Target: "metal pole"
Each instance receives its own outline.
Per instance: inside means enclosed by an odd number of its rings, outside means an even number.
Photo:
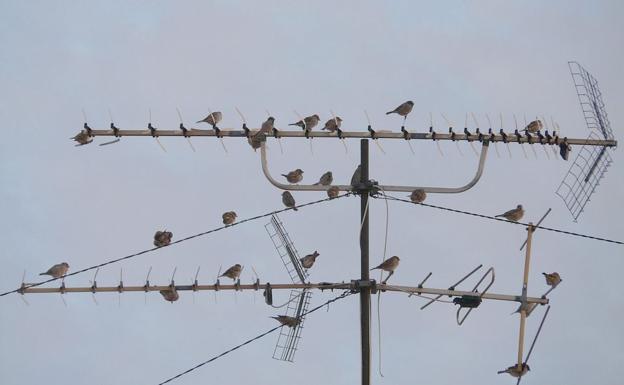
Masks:
[[[526,251],[525,258],[522,293],[522,300],[520,314],[519,346],[518,349],[518,360],[517,367],[520,372],[522,371],[525,326],[527,309],[527,289],[529,273],[532,240],[532,236],[535,229],[532,223],[530,221],[527,231]]]
[[[362,373],[362,385],[370,385],[370,357],[371,353],[370,344],[370,286],[360,287],[360,303],[361,347]],[[365,282],[369,281],[369,213],[368,207],[369,195],[368,191],[361,192],[361,223],[360,238],[361,260],[361,281]],[[369,179],[369,164],[368,139],[361,139],[361,183],[367,183]]]

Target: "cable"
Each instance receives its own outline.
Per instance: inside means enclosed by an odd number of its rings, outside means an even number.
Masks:
[[[377,301],[377,314],[378,336],[378,371],[380,376],[384,377],[382,370],[382,366],[381,329],[380,305],[381,297],[381,292],[378,292]],[[382,263],[385,262],[387,254],[387,245],[389,229],[389,207],[388,202],[389,201],[385,200],[386,212],[385,231],[383,255],[383,259]],[[383,271],[384,270],[380,269],[380,282],[384,281],[383,280]],[[385,190],[380,186],[381,189],[385,196]]]
[[[373,197],[377,199],[383,199],[399,201],[422,206],[458,213],[493,220],[516,225],[529,226],[530,223],[514,222],[503,219],[481,214],[455,209],[423,203],[415,203],[410,200],[393,197],[394,196],[384,195],[383,197],[375,196]],[[533,226],[537,229],[541,229],[573,236],[607,242],[617,244],[624,245],[624,242],[610,239],[604,238],[573,232],[552,228],[541,226]]]
[[[170,382],[201,367],[222,357],[240,348],[265,336],[275,331],[284,327],[286,325],[280,325],[265,332],[242,343],[214,357],[180,373],[158,384],[158,385],[162,385]],[[302,314],[300,318],[312,313],[321,308],[334,302],[344,298],[352,294],[350,291],[346,291],[334,298],[329,300],[322,304]]]
[[[262,218],[297,208],[300,208],[344,197],[351,195],[351,193],[347,193],[333,198],[327,198],[302,204],[297,206],[274,211],[264,214],[240,220],[230,225],[226,225],[210,230],[189,236],[172,242],[168,246],[156,247],[145,250],[119,258],[73,272],[57,278],[52,278],[39,282],[25,285],[17,289],[5,292],[0,294],[0,297],[19,292],[25,289],[42,285],[54,281],[85,272],[108,265],[132,258],[160,249],[167,247],[193,239],[202,236],[239,225],[243,223]]]

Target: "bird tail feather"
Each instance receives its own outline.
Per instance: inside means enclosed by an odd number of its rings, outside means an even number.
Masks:
[[[41,273],[38,275],[43,276],[47,275],[45,274],[47,273]]]
[[[281,174],[282,176],[287,177],[287,175],[285,174]]]
[[[298,124],[296,123],[291,123],[293,124],[289,124],[289,126],[298,126]]]
[[[387,115],[394,113],[396,111],[388,111],[390,112],[386,112],[386,116]]]
[[[195,123],[200,123],[204,121],[202,120],[198,121]]]
[[[501,370],[503,371],[498,371],[497,374],[502,374],[508,372],[505,370]]]

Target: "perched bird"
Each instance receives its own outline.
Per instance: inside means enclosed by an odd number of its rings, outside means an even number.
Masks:
[[[54,278],[59,278],[65,275],[68,271],[69,267],[68,263],[64,262],[53,266],[45,272],[43,273],[38,274],[41,275],[48,275],[53,277]]]
[[[339,188],[336,186],[332,186],[327,190],[327,194],[329,198],[334,198],[338,196],[340,192]]]
[[[177,291],[174,287],[164,290],[160,290],[160,293],[166,301],[173,302],[177,301],[179,299],[179,295]]]
[[[267,134],[271,133],[274,127],[275,118],[271,116],[269,116],[267,120],[263,122],[261,128],[255,135],[261,134]]]
[[[248,138],[248,142],[254,151],[261,147],[263,141],[263,137],[257,133],[255,135],[251,136]]]
[[[352,176],[350,185],[353,186],[357,185],[360,183],[361,177],[361,165],[358,165]]]
[[[214,127],[222,120],[222,113],[219,111],[215,111],[210,114],[202,120],[195,122],[198,123],[204,122],[208,124],[209,124]]]
[[[293,317],[284,315],[277,315],[279,316],[275,316],[269,317],[275,319],[281,324],[292,328],[293,327],[297,326],[300,322],[301,321],[297,318]]]
[[[525,128],[524,130],[529,132],[531,133],[535,133],[539,131],[543,128],[543,124],[542,124],[541,120],[534,120],[536,121],[531,121]]]
[[[403,103],[393,110],[386,113],[386,116],[390,114],[395,113],[406,118],[408,114],[412,111],[414,104],[411,100]]]
[[[303,178],[303,170],[299,169],[295,169],[297,170],[292,171],[287,174],[280,174],[285,177],[289,183],[291,183],[295,184],[300,182]]]
[[[318,251],[315,251],[311,254],[309,254],[302,258],[300,260],[304,268],[309,269],[312,267],[315,262],[316,259],[319,255]]]
[[[89,136],[87,132],[85,130],[81,130],[78,134],[71,138],[69,138],[79,143],[78,145],[75,146],[85,145],[92,142],[93,141],[93,137]]]
[[[425,200],[427,195],[425,191],[422,189],[417,189],[412,192],[410,196],[409,196],[412,202],[417,203],[421,203]]]
[[[341,127],[341,124],[342,120],[340,117],[336,117],[330,119],[326,122],[324,128],[323,126],[322,130],[327,130],[331,132],[334,132]]]
[[[331,184],[333,181],[333,175],[331,171],[329,171],[325,173],[320,177],[319,182],[318,182],[313,185],[319,185],[326,186],[331,185]]]
[[[227,269],[224,273],[219,276],[221,277],[225,276],[232,279],[236,281],[240,275],[242,271],[242,266],[239,264],[235,264],[235,265]]]
[[[161,247],[169,245],[171,242],[173,234],[171,233],[173,232],[163,231],[157,231],[154,236],[154,245],[157,247]]]
[[[527,373],[530,369],[529,365],[525,363],[522,363],[520,370],[517,365],[514,365],[509,367],[505,370],[499,371],[496,373],[500,374],[507,373],[516,378],[521,377]]]
[[[503,217],[508,220],[511,221],[515,222],[520,221],[524,214],[523,206],[519,204],[516,208],[499,215],[494,216],[497,217]]]
[[[401,259],[397,256],[392,256],[394,257],[389,258],[376,267],[375,267],[370,270],[380,269],[388,272],[392,272],[398,267],[400,260]]]
[[[282,194],[282,201],[285,206],[289,208],[293,208],[293,210],[298,211],[297,207],[295,207],[296,203],[294,198],[290,192],[285,190]]]
[[[554,288],[555,287],[559,284],[562,280],[560,276],[557,272],[554,272],[549,274],[545,273],[542,273],[545,277],[547,285],[548,285]]]
[[[234,223],[236,221],[237,215],[234,211],[227,211],[229,212],[225,212],[222,216],[224,226],[225,225],[230,225]]]
[[[290,125],[298,126],[305,130],[312,130],[318,123],[320,119],[320,117],[316,114],[304,118],[304,119],[299,121],[295,123],[289,124]]]

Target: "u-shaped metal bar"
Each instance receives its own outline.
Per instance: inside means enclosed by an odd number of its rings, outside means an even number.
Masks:
[[[478,167],[475,175],[471,181],[464,185],[459,187],[428,187],[408,186],[378,185],[383,191],[406,192],[411,192],[417,189],[421,189],[428,193],[460,193],[466,191],[474,186],[481,178],[484,168],[489,146],[489,140],[483,140]],[[332,185],[328,186],[316,185],[300,185],[280,183],[272,177],[269,171],[266,150],[266,141],[262,141],[261,146],[261,160],[263,173],[270,183],[276,187],[283,190],[300,191],[326,191],[332,187],[336,187],[341,191],[349,192],[353,190],[353,186],[349,185]]]

